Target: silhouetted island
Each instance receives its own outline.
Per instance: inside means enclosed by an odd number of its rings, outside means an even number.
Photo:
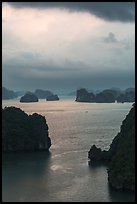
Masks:
[[[59,100],[59,98],[57,94],[53,95],[51,95],[46,98],[47,101],[55,101]]]
[[[38,97],[34,94],[30,92],[27,93],[23,96],[20,98],[20,102],[26,102],[24,103],[34,102],[38,102]]]
[[[76,100],[74,101],[81,102],[95,102],[95,97],[93,93],[90,93],[84,88],[77,90],[76,96]]]
[[[135,89],[133,88],[129,88],[125,90],[123,94],[122,92],[117,98],[117,102],[122,102],[120,103],[129,102],[135,102]]]
[[[90,102],[105,103],[114,103],[115,101],[115,95],[116,95],[115,91],[111,90],[108,89],[96,94],[96,95],[93,93],[92,92],[90,93],[84,88],[77,90],[76,99],[77,102]]]
[[[90,165],[98,164],[103,163],[108,165],[108,178],[109,184],[113,187],[117,189],[130,190],[134,191],[135,189],[135,104],[133,104],[133,107],[125,118],[122,123],[120,132],[117,135],[113,140],[109,150],[107,151],[103,151],[99,148],[98,148],[94,145],[93,145],[88,153],[88,158],[90,159],[89,164]]]
[[[86,90],[85,88],[80,88],[82,89],[77,90],[76,95],[76,100],[74,101],[81,102],[87,102],[94,103],[92,102],[101,103],[113,103],[117,101],[118,102],[124,103],[125,102],[135,102],[135,89],[133,88],[129,88],[124,91],[110,89],[106,89],[100,92],[95,94],[91,92],[91,93]]]
[[[47,125],[45,117],[42,116],[36,113],[32,114],[33,115],[28,115],[23,111],[19,108],[13,107],[5,107],[2,111],[2,151],[6,152],[15,151],[24,151],[49,150],[49,149],[51,145],[51,140],[48,135],[48,125]]]
[[[10,90],[4,87],[2,87],[2,99],[4,100],[9,99],[13,99],[17,97],[17,94],[12,90]]]
[[[97,94],[95,98],[95,101],[98,103],[114,103],[115,102],[115,98],[112,92],[110,91],[104,91],[106,90],[102,91],[102,92]]]
[[[46,99],[48,101],[54,101],[59,100],[59,98],[57,94],[53,94],[51,91],[39,89],[36,89],[34,93],[39,99]]]
[[[52,96],[53,94],[51,91],[39,89],[36,89],[34,93],[39,99],[45,99],[49,96]]]

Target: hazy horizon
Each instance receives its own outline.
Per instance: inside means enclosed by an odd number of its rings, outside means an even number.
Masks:
[[[37,89],[46,90],[47,90],[57,94],[63,95],[72,94],[78,90],[79,89],[84,88],[89,92],[95,92],[102,91],[106,89],[121,89],[119,90],[123,91],[129,88],[136,88],[132,86],[132,87],[121,88],[119,87],[111,87],[101,88],[101,87],[97,89],[96,87],[95,89],[88,87],[80,87],[74,90],[75,89],[69,90],[69,89],[65,91],[63,90],[50,89],[42,88],[25,89],[15,89],[9,88],[3,85],[3,87],[4,87],[10,90],[17,92],[30,92],[28,91],[33,92]]]

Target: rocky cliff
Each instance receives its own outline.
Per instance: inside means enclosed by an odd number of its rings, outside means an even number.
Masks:
[[[47,125],[45,117],[42,116],[36,113],[35,113],[31,115],[27,115],[25,112],[18,108],[12,107],[5,107],[2,111],[2,151],[6,152],[15,151],[28,151],[45,150],[49,150],[49,149],[51,145],[51,140],[48,135],[48,125]]]
[[[95,97],[93,93],[90,93],[84,88],[77,90],[76,96],[76,100],[74,101],[81,102],[94,102],[94,97]]]
[[[91,165],[97,163],[107,163],[109,168],[108,169],[108,180],[110,185],[115,188],[118,189],[135,190],[135,103],[129,113],[123,121],[121,127],[120,131],[117,135],[113,140],[109,150],[107,151],[101,151],[101,149],[96,147],[97,146],[93,145],[88,153],[88,157],[90,160],[89,164]]]

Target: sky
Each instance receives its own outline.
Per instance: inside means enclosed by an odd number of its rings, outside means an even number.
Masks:
[[[22,90],[33,91],[38,88],[46,90],[50,90],[59,93],[63,93],[76,90],[80,88],[85,88],[93,90],[101,90],[106,88],[117,87],[124,89],[130,87],[134,87],[135,79],[135,2],[2,2],[2,82],[3,86],[17,91]]]

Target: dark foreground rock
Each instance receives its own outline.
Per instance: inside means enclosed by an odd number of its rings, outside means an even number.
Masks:
[[[49,149],[51,145],[51,140],[48,135],[48,125],[47,125],[45,117],[42,116],[36,113],[35,113],[31,115],[27,115],[25,112],[18,108],[12,107],[7,107],[3,109],[2,110],[2,151],[6,152],[15,151],[34,151],[39,150],[37,151],[44,150],[49,150]]]
[[[97,146],[93,145],[88,153],[88,157],[90,160],[89,165],[93,165],[98,162],[102,163],[106,163],[107,161],[108,167],[108,178],[109,184],[113,187],[117,189],[131,190],[134,191],[135,189],[135,105],[133,105],[133,107],[122,123],[120,132],[117,135],[113,140],[109,150],[107,151],[101,151],[101,149],[96,147]]]

